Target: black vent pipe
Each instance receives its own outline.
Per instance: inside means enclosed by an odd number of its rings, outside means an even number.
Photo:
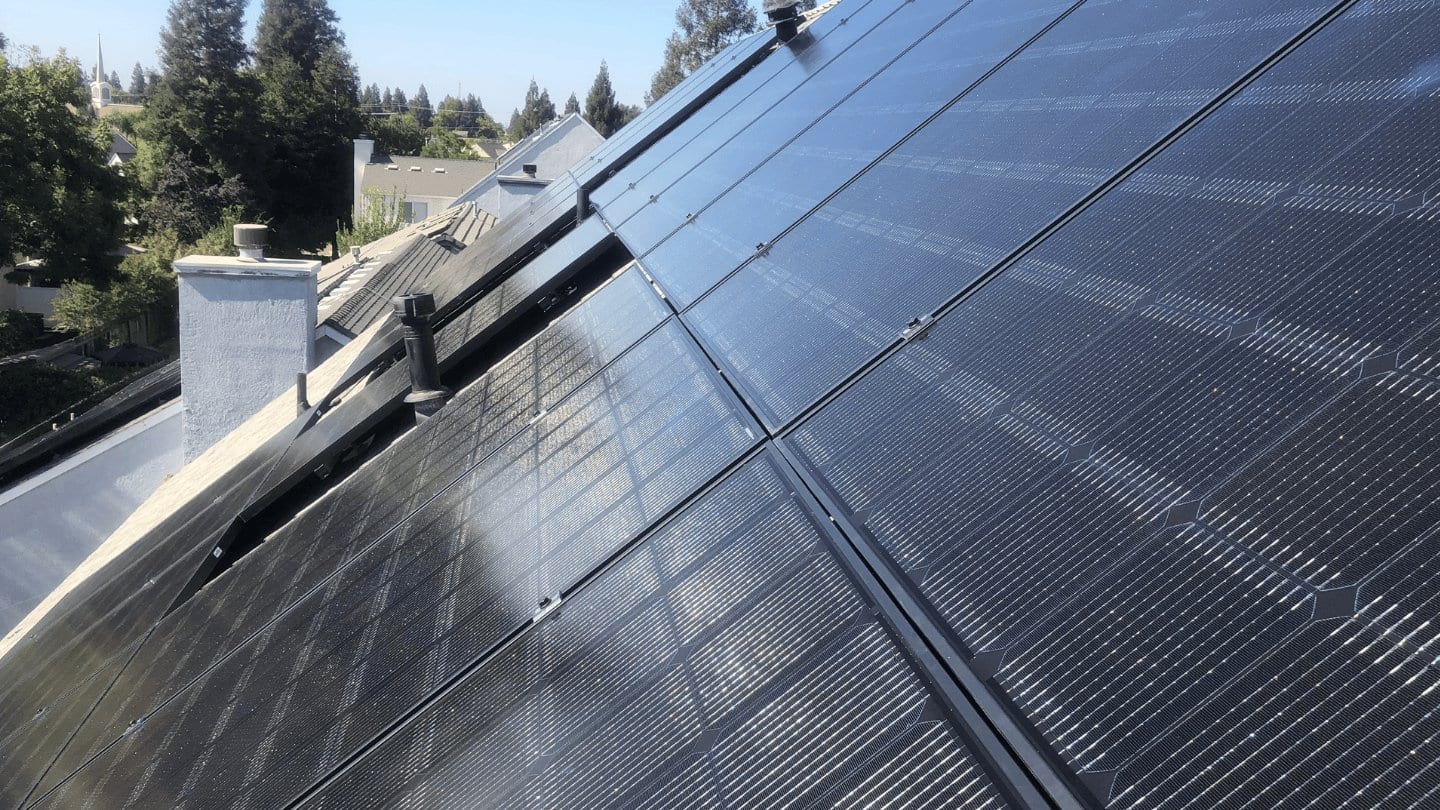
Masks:
[[[423,421],[436,413],[454,393],[440,383],[434,338],[430,320],[436,309],[433,296],[429,293],[400,295],[393,299],[396,314],[403,326],[403,337],[411,381],[411,392],[404,401],[414,406],[417,422]]]

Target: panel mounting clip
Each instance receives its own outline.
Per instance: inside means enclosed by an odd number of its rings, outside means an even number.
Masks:
[[[563,598],[559,593],[545,598],[540,601],[539,606],[532,620],[533,623],[537,624],[543,621],[556,611],[557,611],[563,602]]]
[[[900,337],[902,341],[909,341],[921,337],[935,322],[933,315],[927,313],[919,316],[911,320],[900,332]]]

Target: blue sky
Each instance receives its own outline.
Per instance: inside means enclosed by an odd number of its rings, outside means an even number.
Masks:
[[[664,41],[673,28],[673,14],[679,0],[509,0],[329,0],[338,15],[363,83],[402,87],[411,96],[422,81],[435,103],[448,93],[475,93],[502,124],[521,102],[531,76],[548,89],[558,108],[573,90],[582,102],[602,59],[608,60],[616,92],[623,102],[639,104],[662,55]],[[170,0],[0,0],[0,30],[9,40],[12,55],[18,46],[37,46],[48,56],[63,47],[89,70],[93,64],[96,33],[103,35],[106,71],[116,71],[127,85],[134,62],[158,68],[157,48]],[[246,16],[251,37],[261,0],[250,0]]]

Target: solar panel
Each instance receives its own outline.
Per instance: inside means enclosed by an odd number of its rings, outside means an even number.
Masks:
[[[538,412],[545,412],[660,323],[666,311],[638,271],[631,268],[571,310],[542,333],[457,394],[436,415],[408,433],[270,537],[231,572],[209,585],[164,622],[90,716],[52,772],[52,782],[71,772],[119,736],[129,724],[197,678],[366,547],[366,542],[389,530],[435,494],[526,427]]]
[[[140,724],[51,794],[51,804],[107,802],[275,805],[285,801],[531,617],[541,597],[566,589],[743,453],[756,440],[737,403],[724,393],[674,322],[646,338],[389,532],[376,535],[356,557],[204,674],[151,712]],[[192,754],[176,758],[168,752],[184,749]]]
[[[768,424],[783,425],[897,338],[911,321],[930,314],[1098,186],[1319,17],[1329,4],[1311,4],[1309,14],[1270,12],[1286,5],[1231,1],[1204,4],[1165,2],[1117,11],[1115,4],[1082,5],[890,152],[695,305],[686,317],[736,376]]]
[[[934,699],[828,551],[823,518],[808,511],[766,455],[748,462],[487,661],[312,796],[305,806],[344,808],[429,805],[659,808],[679,806],[770,807],[786,806],[1001,807],[1007,802],[942,714],[927,710]]]
[[[901,584],[940,616],[951,644],[1107,806],[1406,806],[1427,804],[1436,789],[1433,655],[1425,653],[1433,588],[1422,584],[1435,528],[1434,382],[1425,371],[1440,313],[1429,260],[1439,235],[1431,196],[1440,186],[1440,163],[1392,154],[1436,126],[1433,6],[1361,3],[1336,19],[1130,177],[844,389],[785,439],[818,475],[848,529],[880,550]],[[1340,133],[1315,134],[1322,120]]]

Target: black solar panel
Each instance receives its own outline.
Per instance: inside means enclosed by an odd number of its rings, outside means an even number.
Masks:
[[[489,660],[313,796],[306,806],[345,808],[393,806],[598,807],[775,807],[786,806],[1001,807],[1006,802],[942,714],[926,710],[933,699],[827,550],[823,517],[808,512],[770,461],[762,455],[729,477]]]
[[[665,310],[638,272],[632,269],[619,276],[453,398],[437,415],[406,435],[268,539],[260,548],[166,619],[94,711],[52,772],[52,780],[71,772],[119,736],[127,726],[197,678],[319,584],[339,566],[361,552],[377,536],[388,531],[457,477],[522,431],[539,412],[546,411],[660,323]]]
[[[1417,359],[1440,311],[1428,258],[1439,234],[1425,192],[1440,188],[1440,163],[1391,159],[1399,132],[1412,139],[1435,125],[1440,107],[1432,36],[1440,18],[1431,4],[1360,4],[1331,23],[1119,186],[874,367],[785,439],[814,467],[853,531],[882,548],[902,583],[940,615],[953,643],[1066,765],[1111,806],[1424,806],[1440,784],[1434,771],[1433,658],[1414,642],[1429,601],[1411,572],[1430,558],[1427,539],[1435,524],[1432,385]],[[1322,120],[1349,134],[1313,135]]]
[[[376,534],[359,554],[212,668],[152,711],[141,725],[102,753],[51,797],[51,803],[229,804],[270,807],[287,800],[528,619],[543,596],[566,589],[740,455],[755,442],[755,434],[673,323],[638,344],[389,532]],[[167,754],[178,746],[192,754],[180,759]]]
[[[1202,5],[1176,0],[1148,4],[1086,3],[1055,24],[1027,48],[903,142],[696,304],[686,316],[737,376],[766,420],[777,426],[789,420],[897,338],[911,320],[928,315],[1002,259],[1320,16],[1330,4],[1308,3],[1309,13],[1289,13],[1294,3],[1215,2]],[[847,104],[883,104],[888,69]],[[961,42],[973,4],[951,21]],[[902,56],[892,81],[910,84]],[[943,48],[931,57],[942,62],[954,52]],[[1009,34],[1022,41],[1025,25]],[[925,58],[919,46],[906,57]]]

